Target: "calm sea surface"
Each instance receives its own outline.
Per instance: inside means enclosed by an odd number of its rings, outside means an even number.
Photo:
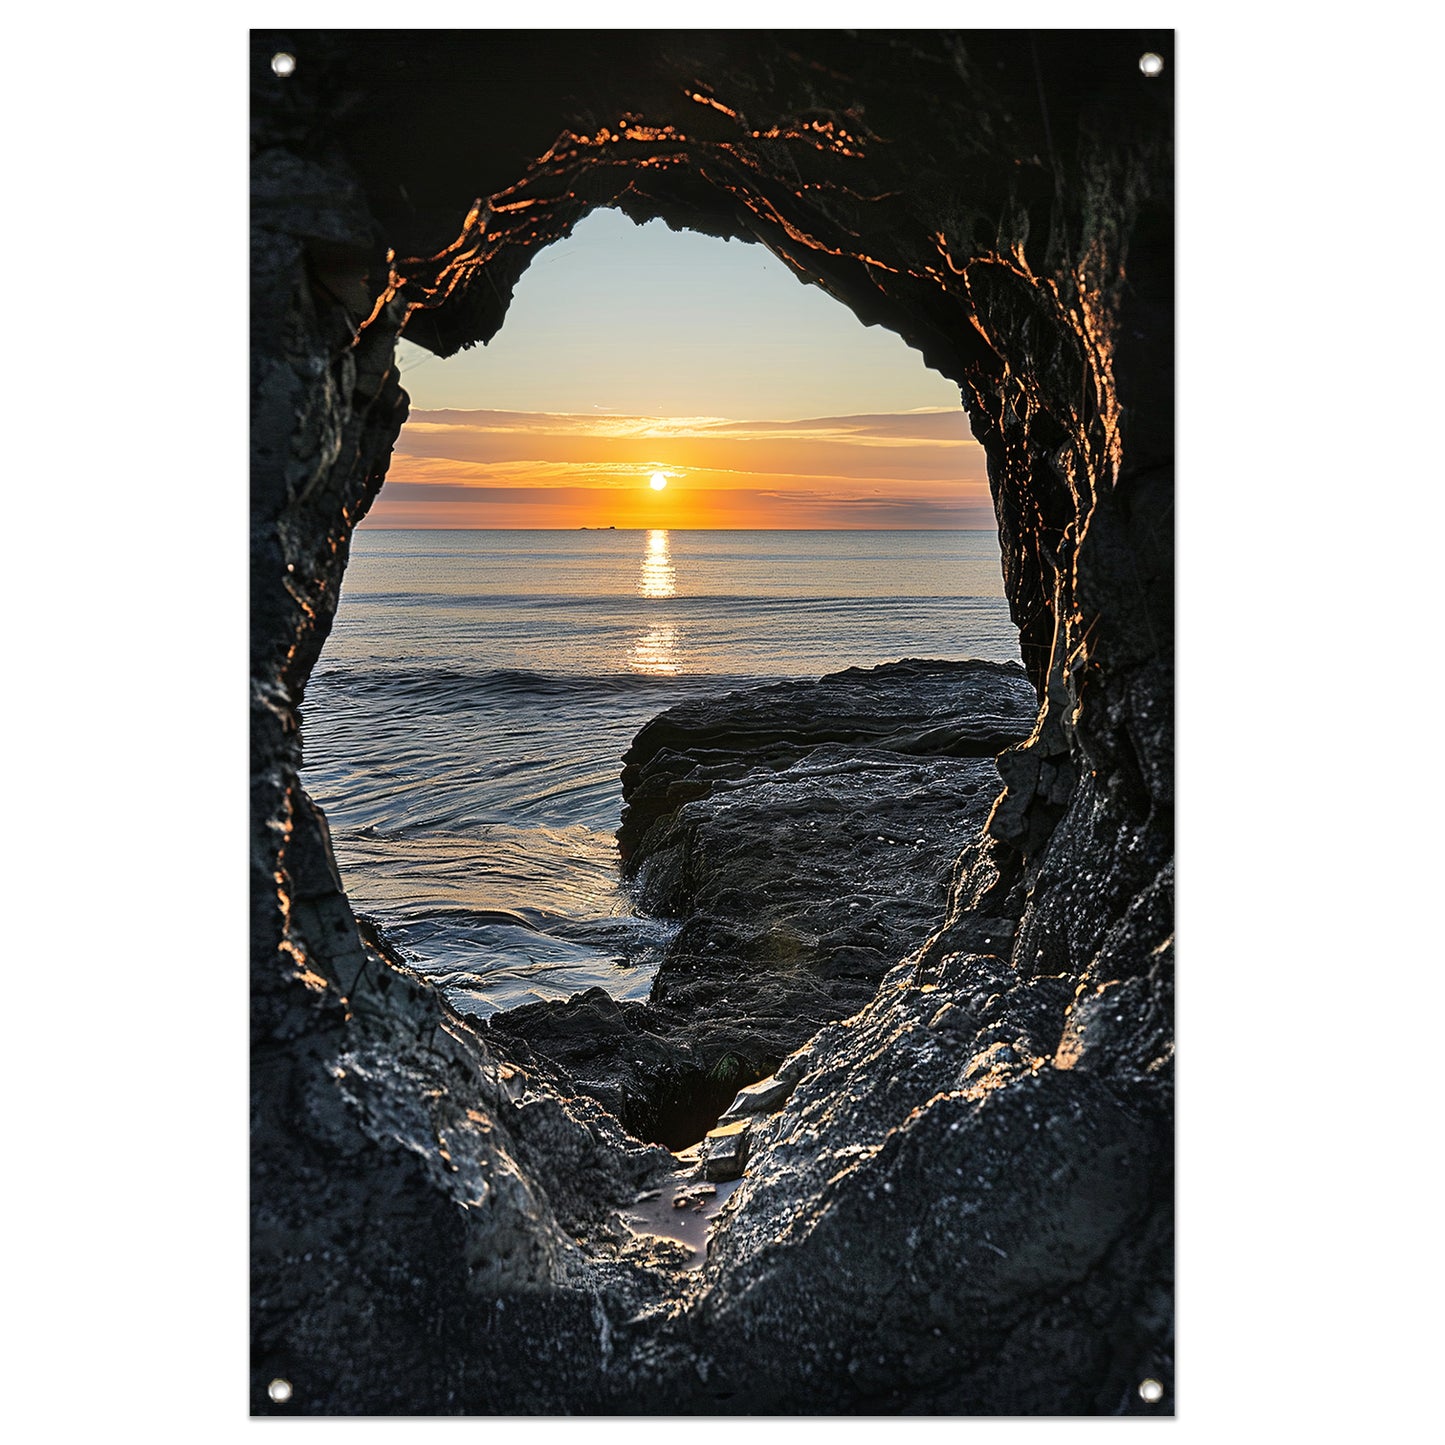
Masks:
[[[455,1005],[476,1015],[601,984],[619,998],[645,998],[669,926],[634,916],[618,883],[614,834],[620,817],[620,758],[642,723],[682,698],[909,657],[1017,660],[1017,641],[1003,600],[997,539],[986,532],[362,531],[356,535],[335,625],[304,703],[305,785],[328,814],[342,874],[355,906],[374,917],[417,967],[437,978]]]

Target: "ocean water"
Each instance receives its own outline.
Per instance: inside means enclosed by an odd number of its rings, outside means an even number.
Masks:
[[[683,698],[909,657],[1017,660],[1017,643],[1002,593],[998,539],[986,532],[422,531],[362,529],[354,540],[336,623],[303,700],[304,785],[327,812],[341,872],[355,907],[374,918],[415,966],[436,978],[457,1008],[478,1015],[600,984],[618,998],[645,998],[670,925],[634,914],[617,874],[621,755],[644,722]]]

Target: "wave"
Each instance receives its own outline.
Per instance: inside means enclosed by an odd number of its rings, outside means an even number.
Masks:
[[[621,612],[654,613],[662,607],[688,612],[722,608],[755,610],[761,613],[808,611],[831,611],[840,607],[891,610],[901,606],[976,605],[994,609],[1007,606],[1005,598],[988,594],[878,594],[825,596],[781,594],[765,596],[755,594],[693,593],[662,598],[612,592],[566,594],[423,591],[347,591],[345,599],[348,604],[494,611],[501,607],[535,611],[582,611],[602,615]]]
[[[631,673],[599,674],[568,674],[509,668],[476,670],[381,663],[323,662],[313,675],[312,684],[341,689],[352,695],[367,695],[444,697],[451,700],[484,699],[503,703],[542,698],[569,701],[620,696],[658,696],[660,707],[667,705],[667,696],[742,685],[758,680],[754,675],[691,674],[684,676]]]

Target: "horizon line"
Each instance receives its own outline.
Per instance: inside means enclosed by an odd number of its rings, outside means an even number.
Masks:
[[[957,405],[916,407],[899,410],[853,411],[763,417],[751,415],[742,417],[708,413],[668,413],[613,410],[601,411],[591,408],[583,410],[536,410],[514,406],[475,407],[434,405],[409,406],[408,422],[413,415],[441,412],[490,415],[512,415],[533,417],[582,418],[597,420],[628,420],[744,424],[752,421],[770,424],[841,420],[878,416],[887,417],[960,414],[967,420],[967,413],[961,401]]]
[[[981,532],[996,536],[998,529],[994,527],[940,527],[936,526],[890,527],[772,527],[639,526],[595,525],[517,527],[496,526],[488,527],[464,527],[441,525],[367,525],[364,518],[353,531],[555,531],[559,532],[596,531],[639,532],[664,531],[798,532],[837,532],[841,533],[864,532]]]

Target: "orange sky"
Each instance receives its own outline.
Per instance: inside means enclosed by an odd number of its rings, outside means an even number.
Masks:
[[[819,287],[806,285],[764,247],[669,230],[661,221],[640,226],[604,209],[588,215],[569,236],[541,251],[520,280],[504,326],[493,341],[442,361],[403,340],[398,356],[412,408],[386,482],[366,525],[423,528],[995,528],[981,450],[971,438],[956,386],[929,368],[897,335],[859,321]],[[647,484],[654,471],[668,476],[660,493]]]
[[[784,421],[584,415],[472,410],[414,411],[401,436],[385,487],[368,520],[370,525],[400,527],[891,528],[995,526],[982,455],[959,408]],[[648,481],[656,471],[666,475],[666,489],[654,491]]]

